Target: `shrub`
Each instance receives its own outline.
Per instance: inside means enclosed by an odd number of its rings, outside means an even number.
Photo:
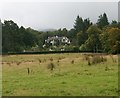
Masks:
[[[83,43],[79,48],[80,51],[86,51],[86,47]]]
[[[79,47],[77,46],[73,46],[73,51],[79,52]]]

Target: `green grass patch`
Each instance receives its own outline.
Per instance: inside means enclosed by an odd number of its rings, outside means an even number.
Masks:
[[[109,55],[103,55],[108,59],[106,60],[108,61],[95,64],[89,66],[86,60],[84,60],[84,55],[75,53],[70,54],[66,53],[68,54],[55,54],[27,55],[17,55],[4,56],[3,59],[3,66],[2,64],[3,69],[2,74],[3,72],[3,77],[2,81],[3,85],[3,96],[117,96],[118,94],[118,64],[117,57],[115,54],[112,59]],[[48,65],[52,62],[55,66],[56,67],[52,70],[48,69]],[[27,68],[31,69],[29,74],[28,75]],[[112,61],[113,58],[116,59],[116,63]],[[17,61],[22,62],[18,65],[17,66]],[[108,67],[108,70],[105,70],[106,66]],[[54,59],[51,62],[50,58]],[[41,62],[40,64],[39,60],[40,58]],[[9,62],[10,64],[7,63]]]

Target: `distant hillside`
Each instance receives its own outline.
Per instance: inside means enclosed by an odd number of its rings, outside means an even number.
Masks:
[[[56,31],[56,29],[49,28],[47,29],[39,29],[38,31],[46,32],[50,31],[48,32]]]

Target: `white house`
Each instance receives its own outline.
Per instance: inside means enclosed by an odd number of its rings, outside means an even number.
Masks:
[[[59,45],[64,44],[62,45],[69,44],[70,44],[70,40],[66,37],[64,36],[60,37],[58,36],[54,36],[52,37],[47,37],[49,38],[45,40],[45,44],[42,46],[46,46],[48,44],[52,46]]]

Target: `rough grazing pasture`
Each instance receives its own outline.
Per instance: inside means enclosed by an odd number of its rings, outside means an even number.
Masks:
[[[93,55],[88,54],[86,55],[78,53],[78,54],[74,53],[70,54],[66,53],[67,54],[50,54],[30,55],[12,55],[4,56],[2,57],[3,77],[2,81],[3,85],[3,96],[117,96],[118,94],[118,59],[117,55],[102,55],[102,59],[104,57],[106,60],[103,62],[101,62],[93,64],[91,62],[93,62],[92,59]],[[91,64],[89,64],[89,60]]]

